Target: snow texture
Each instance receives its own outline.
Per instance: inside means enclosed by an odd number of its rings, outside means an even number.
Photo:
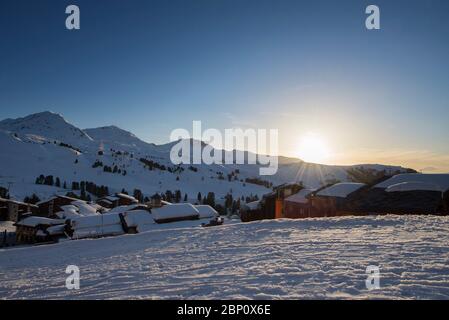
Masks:
[[[0,250],[0,298],[7,299],[244,299],[449,299],[449,218],[433,216],[392,216],[345,217],[297,220],[276,220],[229,224],[227,219],[224,226],[209,228],[193,227],[199,221],[186,221],[173,224],[157,225],[160,229],[138,234],[107,238],[63,242],[53,245],[4,249]],[[65,271],[68,265],[77,265],[80,269],[80,290],[66,290],[65,283],[67,275]],[[380,289],[371,291],[366,288],[366,268],[371,265],[380,267]]]

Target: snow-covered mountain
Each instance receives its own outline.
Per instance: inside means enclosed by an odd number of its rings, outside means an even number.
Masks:
[[[132,133],[122,129],[115,126],[107,126],[103,127],[82,130],[86,133],[96,141],[102,143],[106,144],[112,148],[118,150],[124,150],[137,152],[139,151],[145,153],[145,152],[149,153],[158,151],[154,144],[150,144],[145,142],[141,140]]]
[[[34,114],[22,118],[12,119],[6,119],[0,122],[0,130],[7,131],[17,134],[24,139],[39,142],[45,141],[50,142],[54,140],[79,147],[85,146],[90,144],[94,141],[87,133],[67,122],[61,115],[47,111]]]
[[[298,159],[279,157],[279,172],[273,176],[259,176],[259,165],[186,165],[176,166],[171,163],[169,156],[173,142],[162,145],[157,145],[143,141],[130,132],[113,126],[82,130],[67,122],[61,115],[49,112],[43,112],[16,119],[7,119],[0,122],[0,186],[9,187],[11,196],[20,199],[35,192],[42,200],[56,193],[66,193],[73,182],[88,181],[100,185],[108,186],[110,192],[139,189],[146,195],[150,195],[168,190],[179,190],[190,199],[196,199],[198,192],[204,195],[212,191],[218,199],[231,192],[236,197],[256,195],[260,196],[270,191],[266,186],[255,184],[254,178],[260,179],[260,183],[270,183],[274,185],[296,181],[310,187],[317,187],[336,180],[343,181],[354,180],[355,176],[350,172],[360,168],[373,171],[403,172],[405,168],[379,165],[347,166],[330,166],[306,163]],[[61,187],[34,184],[39,175],[58,177],[61,182]],[[68,189],[63,189],[64,181]]]

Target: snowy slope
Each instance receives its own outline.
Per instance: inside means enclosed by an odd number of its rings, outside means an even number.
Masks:
[[[84,132],[85,132],[96,141],[100,142],[103,146],[104,149],[125,150],[131,152],[139,152],[143,154],[148,154],[153,153],[158,151],[155,145],[147,143],[141,140],[132,133],[114,126],[108,126],[104,127],[89,129],[85,129]]]
[[[201,192],[203,196],[210,192],[215,192],[217,198],[223,198],[227,193],[231,193],[236,197],[256,195],[261,196],[270,191],[265,187],[244,182],[246,178],[260,178],[276,185],[282,183],[296,181],[313,188],[321,186],[335,180],[346,181],[350,179],[346,170],[353,167],[319,165],[306,163],[298,159],[279,157],[279,172],[274,176],[259,176],[259,165],[193,165],[195,170],[190,170],[188,165],[183,165],[183,171],[172,172],[156,169],[150,170],[139,160],[143,158],[156,162],[160,165],[176,169],[169,159],[170,149],[176,142],[160,145],[151,144],[141,140],[132,133],[113,126],[81,130],[69,123],[60,115],[49,112],[42,112],[22,118],[2,120],[0,124],[0,186],[10,187],[11,196],[20,200],[34,192],[42,199],[46,199],[56,193],[65,193],[69,190],[34,184],[36,177],[42,174],[58,177],[70,187],[72,182],[88,181],[109,187],[110,192],[117,192],[124,188],[130,193],[136,188],[148,195],[169,190],[181,190],[183,198],[187,192],[189,199],[196,199],[197,193]],[[104,172],[102,166],[93,169],[93,164],[99,160],[104,166],[117,167],[123,174]],[[390,171],[403,170],[399,167],[369,165],[364,167]],[[228,174],[235,174],[229,182]]]
[[[83,131],[69,123],[60,115],[52,112],[45,111],[40,113],[33,114],[22,118],[14,119],[6,119],[0,122],[0,130],[7,131],[19,134],[19,137],[28,140],[45,141],[52,142],[55,140],[59,142],[63,142],[74,146],[81,149],[92,144],[93,140],[90,136]]]
[[[182,299],[299,299],[304,298],[333,299],[397,298],[414,299],[449,299],[449,217],[393,216],[374,217],[349,217],[297,220],[284,220],[229,224],[216,228],[195,227],[176,229],[170,224],[171,229],[156,230],[145,233],[93,240],[70,241],[53,245],[0,250],[0,299]],[[70,291],[65,288],[65,270],[68,265],[77,265],[80,270],[80,291]],[[365,284],[367,277],[366,268],[371,265],[380,267],[380,290],[368,291]]]

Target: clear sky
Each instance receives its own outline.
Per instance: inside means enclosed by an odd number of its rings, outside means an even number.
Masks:
[[[307,156],[300,152],[305,143],[315,141],[325,149],[326,156],[319,161],[331,164],[350,164],[363,162],[399,164],[430,172],[449,172],[449,0],[342,1],[230,0],[163,0],[159,1],[79,0],[1,0],[0,8],[0,118],[15,117],[45,110],[61,113],[72,123],[82,128],[113,124],[133,132],[144,140],[157,143],[168,143],[170,132],[176,128],[191,128],[193,120],[201,120],[205,128],[279,128],[280,153],[289,156]],[[65,30],[65,7],[70,4],[79,5],[81,12],[81,31]],[[381,12],[381,30],[369,31],[365,28],[365,7],[370,4],[379,5]]]

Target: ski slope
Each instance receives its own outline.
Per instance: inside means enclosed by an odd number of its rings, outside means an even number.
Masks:
[[[198,222],[187,222],[165,225],[159,229],[140,234],[92,240],[69,241],[53,245],[16,248],[0,250],[0,299],[252,299],[379,299],[449,299],[449,218],[432,216],[372,216],[366,217],[346,217],[302,220],[277,220],[248,223],[228,223],[224,227],[206,228],[195,226]],[[66,266],[75,264],[81,269],[80,291],[70,291],[65,288]],[[366,268],[370,265],[380,266],[380,290],[366,290]]]

